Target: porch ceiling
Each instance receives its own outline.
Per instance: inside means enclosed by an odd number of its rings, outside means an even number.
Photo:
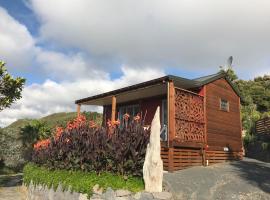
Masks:
[[[112,96],[115,96],[116,98],[116,103],[122,103],[137,100],[145,98],[150,98],[148,97],[163,95],[167,94],[167,88],[166,83],[162,83],[154,85],[153,85],[128,91],[113,95],[110,95],[92,99],[88,101],[81,103],[81,105],[95,105],[99,106],[108,105],[112,103]]]

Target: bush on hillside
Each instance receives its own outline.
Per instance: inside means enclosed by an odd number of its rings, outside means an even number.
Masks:
[[[54,136],[50,139],[39,141],[35,146],[32,159],[36,164],[43,165],[51,169],[58,169],[77,170],[102,172],[107,171],[124,175],[127,174],[138,176],[142,176],[142,171],[147,145],[149,141],[149,130],[145,131],[139,122],[134,121],[123,128],[97,128],[93,122],[88,123],[85,117],[82,116],[67,124],[67,128],[58,128]]]
[[[11,128],[6,128],[8,129],[2,129],[0,133],[0,159],[1,159],[3,163],[3,167],[11,169],[15,171],[20,171],[25,163],[25,161],[23,157],[23,151],[24,151],[21,140],[19,138],[16,131],[15,130]]]

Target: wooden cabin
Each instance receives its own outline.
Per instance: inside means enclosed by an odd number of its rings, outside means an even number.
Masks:
[[[146,124],[150,125],[157,107],[160,106],[161,110],[160,116],[163,132],[165,128],[165,133],[161,138],[162,147],[161,154],[164,165],[164,169],[171,172],[189,167],[202,165],[206,166],[212,164],[242,158],[243,146],[241,136],[242,128],[240,114],[240,96],[238,91],[226,76],[225,72],[194,79],[188,79],[170,75],[98,95],[85,98],[74,101],[78,106],[78,113],[81,105],[92,105],[103,106],[103,124],[109,119],[113,121],[118,118],[121,119],[125,113],[133,116],[141,112]]]

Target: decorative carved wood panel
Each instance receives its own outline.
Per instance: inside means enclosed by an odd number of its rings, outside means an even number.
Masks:
[[[183,142],[204,142],[204,129],[205,125],[204,118],[204,102],[203,97],[190,93],[186,91],[175,88],[175,115],[176,139]]]

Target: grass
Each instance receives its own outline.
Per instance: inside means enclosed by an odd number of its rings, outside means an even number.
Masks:
[[[94,172],[71,171],[65,170],[49,170],[43,167],[40,167],[32,163],[28,163],[24,168],[23,182],[28,186],[32,180],[33,185],[44,185],[50,188],[54,188],[55,191],[60,183],[64,190],[71,189],[71,191],[76,191],[76,192],[88,194],[88,196],[91,196],[93,186],[97,184],[101,187],[105,189],[109,187],[113,189],[126,189],[133,192],[137,192],[144,189],[144,184],[142,178],[133,177],[129,177],[126,179],[122,176],[109,173],[103,173],[98,175]]]

